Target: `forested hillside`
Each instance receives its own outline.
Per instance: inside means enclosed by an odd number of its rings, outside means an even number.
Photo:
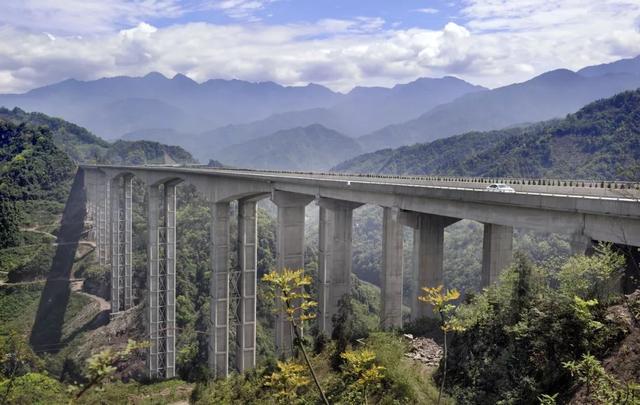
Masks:
[[[596,101],[563,119],[549,121],[525,127],[481,133],[473,132],[424,144],[418,144],[392,150],[388,149],[360,156],[337,165],[334,170],[348,172],[402,174],[432,174],[436,175],[571,178],[618,179],[623,180],[638,179],[632,168],[637,167],[640,160],[640,90],[621,93],[608,99]]]
[[[0,120],[17,124],[23,124],[35,127],[44,126],[50,134],[53,142],[59,150],[65,153],[75,162],[96,163],[121,163],[128,162],[132,164],[157,163],[191,163],[196,161],[188,152],[178,146],[172,146],[150,141],[118,141],[110,143],[93,134],[84,128],[64,120],[36,112],[28,113],[18,108],[10,110],[0,107]]]

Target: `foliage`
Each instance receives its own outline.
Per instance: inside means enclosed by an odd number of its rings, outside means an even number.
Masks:
[[[304,269],[292,270],[286,268],[279,271],[273,271],[264,275],[262,280],[270,285],[271,288],[270,293],[279,303],[277,310],[289,322],[290,322],[296,338],[295,343],[302,353],[311,375],[324,403],[328,405],[328,401],[318,380],[312,365],[307,355],[299,328],[301,324],[308,320],[315,318],[315,314],[310,311],[318,304],[311,300],[309,294],[304,291],[305,286],[309,286],[312,282],[312,278],[304,273]]]
[[[625,261],[625,257],[613,251],[609,245],[605,244],[601,244],[595,247],[596,254],[591,256],[580,255],[569,258],[557,274],[560,290],[567,296],[577,296],[585,299],[594,298],[605,300],[611,296],[624,271]]]
[[[380,384],[384,377],[384,367],[375,364],[376,355],[372,350],[366,349],[351,351],[347,351],[341,354],[344,361],[342,366],[342,370],[350,390],[356,395],[356,398],[362,401],[366,404],[368,401],[368,397],[370,392],[380,387]]]
[[[48,199],[61,201],[65,199],[75,169],[73,163],[64,152],[60,151],[54,144],[50,131],[43,127],[35,127],[24,124],[16,125],[0,119],[0,200],[21,200]]]
[[[304,290],[305,286],[311,285],[312,277],[304,274],[304,269],[294,270],[284,269],[281,271],[272,271],[263,276],[262,281],[268,283],[272,286],[271,296],[280,302],[280,311],[284,312],[286,320],[298,326],[300,322],[304,322],[315,318],[315,313],[310,311],[317,306],[317,302],[311,300],[311,295]]]
[[[2,398],[2,403],[7,403],[12,396],[12,392],[16,385],[16,380],[20,377],[31,372],[37,371],[42,368],[42,361],[37,357],[26,343],[25,339],[17,334],[15,331],[11,331],[6,339],[2,340],[0,348],[0,382],[4,382],[4,389],[0,391],[0,398]]]
[[[569,263],[576,263],[572,258],[564,263],[556,261],[544,268],[533,265],[524,255],[518,254],[511,269],[504,273],[499,284],[489,288],[474,297],[471,302],[460,305],[455,314],[456,321],[466,330],[454,335],[449,348],[449,377],[447,388],[461,404],[482,403],[535,403],[543,394],[551,395],[559,392],[560,400],[566,400],[570,393],[565,388],[570,385],[571,375],[562,365],[580,358],[587,353],[603,353],[611,346],[612,330],[604,315],[603,305],[591,297],[585,299],[567,294],[566,289],[552,287],[555,273],[567,271]],[[600,252],[592,258],[594,265],[599,268],[617,260],[612,258],[610,253]]]
[[[443,370],[440,388],[437,403],[440,404],[445,385],[447,368],[448,354],[447,334],[451,331],[461,332],[465,329],[456,319],[452,317],[455,307],[451,302],[459,299],[460,293],[455,289],[444,292],[443,284],[436,287],[422,287],[423,295],[418,296],[418,300],[426,303],[432,306],[435,313],[440,316],[441,326],[443,333],[444,343],[443,366]]]
[[[585,398],[589,403],[609,405],[624,404],[640,404],[640,384],[634,382],[624,383],[609,374],[595,357],[589,354],[584,354],[580,360],[568,361],[562,365],[568,370],[578,383],[584,386],[585,394]]]
[[[333,329],[331,338],[335,341],[335,349],[332,358],[332,367],[338,371],[343,362],[344,358],[342,355],[353,338],[355,321],[353,306],[351,300],[351,296],[348,294],[338,300],[338,309],[337,313],[333,315],[332,319]]]
[[[304,366],[294,362],[285,362],[277,361],[278,371],[274,371],[266,380],[264,385],[273,391],[273,396],[277,403],[286,404],[294,404],[298,402],[300,396],[299,391],[312,382],[308,377],[304,375]]]
[[[8,396],[4,399],[4,403],[8,405],[13,404],[18,405],[29,404],[38,405],[63,404],[68,402],[68,395],[66,391],[66,387],[55,379],[41,373],[30,372],[19,377],[12,381],[6,380],[0,382],[0,393],[7,392],[8,385],[11,384],[11,389]]]
[[[4,249],[8,247],[13,247],[17,246],[20,240],[19,236],[20,236],[19,230],[20,214],[14,202],[7,199],[0,198],[0,249]]]
[[[88,382],[79,390],[75,396],[76,399],[80,398],[89,390],[93,387],[101,388],[106,379],[117,371],[119,366],[128,361],[131,355],[140,350],[147,347],[147,343],[141,343],[129,340],[126,346],[123,350],[116,352],[109,348],[100,352],[89,358],[87,369],[87,378]]]

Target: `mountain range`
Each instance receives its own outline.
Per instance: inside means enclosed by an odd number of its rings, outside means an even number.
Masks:
[[[360,153],[431,141],[471,131],[497,130],[562,117],[595,100],[640,87],[640,56],[607,64],[587,67],[575,72],[563,68],[548,72],[526,81],[490,90],[453,77],[423,78],[390,88],[374,87],[357,87],[345,94],[334,92],[324,87],[312,84],[302,87],[286,87],[271,82],[253,83],[237,80],[210,80],[198,83],[180,74],[170,79],[155,72],[142,77],[116,77],[84,82],[71,79],[22,94],[0,95],[0,105],[42,112],[74,122],[106,139],[149,140],[178,145],[189,151],[198,159],[205,162],[212,158],[231,165],[270,168],[326,169],[337,163],[333,157],[350,158]],[[343,149],[327,158],[316,148],[309,148],[309,137],[315,137],[315,145],[342,145]],[[266,149],[278,154],[280,160],[261,158]],[[296,133],[303,138],[294,143]],[[265,149],[267,144],[279,146]]]
[[[544,178],[555,178],[640,180],[640,90],[622,92],[610,98],[591,103],[565,118],[552,120],[525,127],[485,132],[472,132],[427,143],[382,150],[362,155],[337,165],[333,170],[352,173],[417,174],[464,176]]]

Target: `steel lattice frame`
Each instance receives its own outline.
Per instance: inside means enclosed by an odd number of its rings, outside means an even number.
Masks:
[[[112,254],[111,269],[112,279],[111,312],[112,316],[132,307],[132,177],[128,175],[123,175],[112,180],[111,189],[111,250]]]
[[[160,191],[160,186],[154,185],[149,188],[149,295],[148,303],[149,315],[149,330],[150,344],[148,360],[149,375],[153,378],[171,378],[175,376],[175,281],[176,229],[176,204],[175,183],[165,183]]]

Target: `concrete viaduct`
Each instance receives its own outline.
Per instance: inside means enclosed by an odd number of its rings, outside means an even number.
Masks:
[[[113,316],[132,307],[132,192],[132,178],[137,178],[146,185],[148,196],[148,260],[146,317],[150,344],[147,363],[150,377],[171,379],[175,374],[175,356],[176,256],[176,186],[180,183],[193,184],[211,207],[211,302],[208,358],[210,368],[218,378],[228,375],[229,351],[235,351],[235,370],[242,372],[256,365],[256,285],[257,237],[256,202],[269,197],[277,207],[277,269],[304,267],[305,206],[314,201],[319,205],[318,327],[330,336],[338,300],[349,291],[352,260],[352,211],[363,204],[373,204],[383,207],[381,326],[385,328],[401,327],[402,321],[403,267],[403,226],[414,228],[412,318],[429,315],[428,308],[414,297],[421,286],[435,286],[443,283],[443,229],[462,218],[484,223],[482,283],[489,286],[511,261],[513,227],[571,235],[573,249],[583,251],[594,240],[640,247],[640,188],[639,184],[577,181],[358,175],[322,173],[278,172],[181,166],[133,166],[83,165],[89,219],[93,219],[100,265],[110,266],[112,286],[111,303]],[[276,347],[279,355],[286,356],[292,352],[292,334],[282,318],[276,321]],[[229,266],[230,245],[229,226],[233,219],[238,225],[238,267],[233,269]],[[485,190],[488,182],[505,182],[515,189],[516,193],[499,193]],[[238,218],[230,218],[231,201],[238,201]],[[229,328],[235,328],[236,341],[229,346]]]

